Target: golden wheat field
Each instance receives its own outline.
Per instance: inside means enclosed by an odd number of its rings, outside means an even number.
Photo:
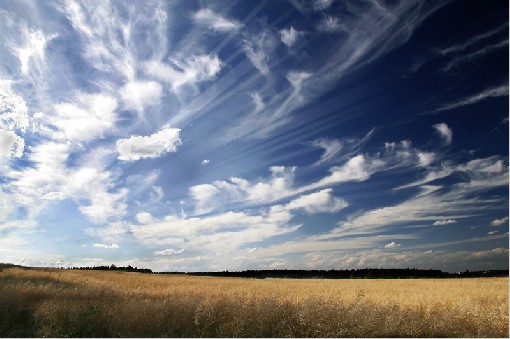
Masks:
[[[181,275],[165,275],[119,272],[9,268],[0,272],[0,336],[5,337],[214,337],[508,337],[508,278],[423,279],[381,280],[358,279],[336,280],[302,279],[261,279],[200,277]]]

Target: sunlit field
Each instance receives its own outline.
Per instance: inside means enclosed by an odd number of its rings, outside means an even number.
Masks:
[[[376,280],[362,279],[337,280],[249,279],[146,274],[118,272],[9,268],[0,272],[0,336],[75,337],[345,337],[508,337],[508,278]]]

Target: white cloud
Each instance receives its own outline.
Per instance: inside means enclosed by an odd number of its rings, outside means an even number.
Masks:
[[[161,256],[169,256],[183,253],[184,251],[184,249],[177,250],[171,249],[166,249],[168,250],[157,251],[153,253],[154,255]]]
[[[476,159],[456,168],[463,169],[467,176],[464,180],[451,186],[449,191],[432,190],[424,194],[419,194],[397,205],[378,208],[348,219],[344,222],[338,223],[339,227],[331,234],[350,233],[362,233],[391,228],[400,227],[399,225],[407,225],[418,222],[437,221],[437,224],[450,223],[455,219],[466,218],[478,213],[485,212],[501,203],[501,198],[495,197],[472,197],[475,192],[508,185],[508,171],[502,165],[497,157],[481,159]]]
[[[483,40],[492,37],[501,31],[507,30],[509,24],[505,24],[493,30],[483,33],[482,33],[470,38],[469,40],[464,43],[459,44],[446,48],[438,50],[438,53],[442,55],[461,52]]]
[[[27,160],[31,161],[32,166],[8,172],[9,181],[8,186],[11,193],[11,197],[20,206],[27,208],[29,217],[33,217],[45,207],[44,201],[71,199],[77,203],[81,212],[96,224],[115,220],[124,216],[126,212],[126,205],[123,201],[128,193],[127,189],[116,189],[116,180],[118,173],[114,175],[102,167],[108,165],[102,160],[98,161],[90,154],[83,159],[75,158],[75,166],[71,168],[67,166],[67,161],[72,150],[71,143],[46,142],[29,148]]]
[[[414,182],[395,188],[396,190],[423,185],[449,176],[454,172],[455,168],[450,165],[443,163],[439,169],[437,168],[430,169],[425,176],[425,177]]]
[[[272,177],[249,181],[243,178],[233,177],[226,181],[218,181],[208,184],[197,185],[190,188],[190,194],[196,202],[196,213],[208,213],[221,206],[241,203],[249,205],[263,204],[287,198],[318,189],[330,187],[343,183],[357,181],[366,181],[375,173],[408,166],[421,166],[428,165],[434,159],[434,155],[423,152],[413,147],[409,141],[403,141],[399,143],[386,143],[384,153],[378,152],[372,155],[359,154],[348,159],[344,164],[329,168],[330,174],[306,185],[294,187],[295,167],[274,166],[270,168]],[[363,141],[351,141],[352,149],[356,149]],[[333,145],[336,150],[340,147],[334,143],[328,142],[328,146]]]
[[[378,159],[368,159],[363,155],[360,154],[348,160],[344,165],[332,167],[330,170],[331,174],[315,183],[310,185],[310,187],[321,187],[334,185],[345,182],[352,181],[366,181],[371,175],[385,166],[385,161]]]
[[[174,58],[170,59],[171,65],[157,61],[150,61],[145,64],[145,69],[148,74],[160,80],[170,84],[174,92],[178,93],[179,89],[184,86],[193,84],[212,79],[220,72],[222,63],[221,62],[217,55],[194,55],[181,59]]]
[[[432,224],[435,225],[445,225],[450,224],[457,223],[457,221],[453,219],[443,219],[441,220],[437,220]]]
[[[8,159],[12,157],[20,158],[23,154],[25,146],[25,141],[23,136],[30,124],[30,119],[27,113],[27,106],[25,100],[20,96],[15,93],[12,89],[12,81],[10,80],[0,79],[0,158],[6,158]]]
[[[270,202],[287,197],[294,194],[292,186],[294,178],[295,167],[288,168],[280,166],[274,166],[270,168],[271,173],[271,177],[267,179],[263,179],[252,182],[238,177],[231,177],[229,181],[215,181],[210,184],[203,184],[190,187],[189,191],[196,204],[196,213],[205,213],[210,212],[221,206],[238,202],[242,202],[246,204],[257,204]]]
[[[251,215],[244,212],[227,212],[206,217],[178,218],[170,215],[161,220],[156,220],[151,223],[138,226],[132,226],[131,230],[136,238],[143,243],[149,245],[165,245],[178,246],[185,250],[191,249],[196,250],[211,250],[228,253],[249,243],[258,242],[274,236],[294,232],[300,226],[286,226],[292,217],[287,211],[275,211],[260,215]]]
[[[5,130],[0,128],[0,160],[2,156],[8,158],[15,157],[19,158],[23,155],[24,145],[25,147],[24,139],[17,135],[12,131]]]
[[[263,30],[257,34],[252,35],[243,40],[243,49],[249,59],[252,63],[254,67],[258,69],[262,74],[267,75],[269,74],[269,67],[268,63],[273,51],[277,46],[276,39],[273,33],[269,30]]]
[[[332,5],[333,1],[334,0],[315,0],[313,3],[313,9],[316,10],[323,10],[327,9]]]
[[[445,104],[436,110],[436,112],[453,109],[464,106],[468,105],[475,104],[489,98],[497,97],[508,96],[509,90],[508,83],[500,86],[486,89],[479,93],[462,99],[455,102]]]
[[[464,183],[463,185],[469,185],[473,187],[477,186],[481,187],[483,184],[491,186],[487,187],[497,186],[507,181],[504,175],[506,167],[502,159],[497,156],[494,156],[485,158],[472,160],[464,164],[460,164],[456,165],[451,163],[445,162],[441,164],[439,168],[431,168],[423,178],[411,183],[395,188],[400,189],[418,186],[426,184],[447,177],[456,172],[462,172],[468,176],[470,180],[469,183]]]
[[[117,244],[113,244],[109,245],[97,243],[92,245],[92,246],[96,248],[111,249],[118,249],[119,247],[119,245]]]
[[[143,9],[128,5],[118,4],[113,4],[109,2],[85,2],[67,1],[56,6],[67,18],[78,35],[78,40],[84,53],[83,58],[93,67],[109,78],[130,82],[135,80],[139,65],[148,58],[153,59],[160,59],[167,53],[167,16],[162,4],[152,4]],[[142,39],[136,33],[141,31],[145,32]]]
[[[324,16],[317,26],[317,30],[325,32],[337,32],[345,30],[346,28],[341,22],[339,18],[331,16]]]
[[[127,206],[124,201],[129,191],[126,188],[120,189],[116,192],[110,192],[107,187],[101,186],[108,183],[109,179],[109,173],[106,175],[96,175],[99,181],[91,183],[91,186],[84,192],[87,200],[88,200],[88,204],[81,204],[79,210],[93,222],[99,224],[110,222],[125,217]]]
[[[177,147],[182,144],[179,134],[180,134],[180,129],[168,126],[165,126],[159,131],[149,136],[132,136],[128,139],[122,139],[117,141],[116,145],[116,149],[119,154],[118,159],[126,161],[134,161],[146,158],[154,158],[162,156],[164,154],[177,151]]]
[[[255,106],[255,112],[259,112],[262,111],[265,107],[264,101],[263,100],[259,93],[251,93],[250,95],[252,99]]]
[[[57,132],[47,131],[49,135],[57,139],[66,139],[79,142],[86,142],[95,139],[112,130],[117,118],[115,111],[117,107],[117,103],[116,99],[108,95],[102,94],[96,94],[78,93],[76,96],[76,101],[71,103],[60,103],[55,105],[55,115],[51,117],[50,123],[57,129]]]
[[[337,212],[348,206],[348,202],[343,199],[332,196],[333,189],[328,189],[324,189],[320,191],[308,194],[302,195],[283,206],[273,206],[274,210],[282,209],[292,211],[301,209],[310,214],[321,213],[332,213]]]
[[[153,218],[151,214],[147,212],[139,212],[141,213],[137,213],[135,217],[139,224],[147,224],[152,222],[153,220]]]
[[[311,77],[313,74],[309,72],[297,71],[289,71],[286,76],[287,80],[291,83],[295,90],[299,90],[302,86],[303,81]]]
[[[335,139],[321,138],[311,142],[311,146],[324,149],[324,151],[320,158],[316,163],[317,165],[322,163],[327,162],[335,158],[343,148],[343,143],[339,140]]]
[[[289,48],[293,46],[299,37],[303,33],[301,32],[296,30],[291,25],[291,27],[287,29],[283,29],[279,31],[280,35],[280,40]]]
[[[385,245],[384,248],[387,249],[391,249],[396,248],[400,246],[400,244],[398,244],[393,241],[394,242],[391,242]]]
[[[0,128],[12,131],[17,131],[23,133],[26,131],[30,124],[30,120],[27,111],[28,111],[26,102],[23,98],[15,93],[12,88],[12,80],[0,79]]]
[[[116,221],[112,222],[109,222],[107,226],[102,228],[94,227],[85,228],[85,232],[88,236],[100,238],[102,241],[109,242],[115,242],[120,240],[126,237],[130,232],[130,225],[124,223],[120,221]]]
[[[492,221],[491,220],[491,225],[494,226],[502,226],[500,225],[508,224],[509,218],[508,216],[507,216],[500,219],[496,219]]]
[[[426,167],[432,164],[436,158],[436,154],[432,152],[418,152],[417,155],[419,159],[419,163],[421,167]]]
[[[119,93],[124,103],[125,108],[129,109],[133,109],[140,113],[143,112],[146,106],[151,106],[158,105],[160,101],[160,97],[162,96],[162,88],[160,84],[156,82],[152,81],[133,81],[129,82],[120,89]]]
[[[228,19],[216,13],[209,9],[201,9],[193,14],[193,18],[195,22],[206,26],[216,31],[221,32],[226,32],[233,31],[237,30],[242,27],[242,24],[236,20]]]
[[[51,142],[47,142],[30,148],[27,157],[33,164],[33,166],[17,170],[13,170],[7,174],[12,180],[9,185],[12,197],[18,204],[38,210],[41,204],[40,198],[50,192],[61,192],[63,186],[67,179],[67,173],[65,165],[70,151],[70,145]]]
[[[210,163],[210,160],[206,159],[202,160],[201,164],[204,165],[206,165]]]
[[[29,73],[30,65],[31,62],[39,62],[44,59],[46,45],[49,44],[47,43],[58,36],[56,34],[46,35],[41,31],[24,29],[22,32],[26,40],[25,46],[21,47],[14,47],[13,49],[21,64],[20,71],[25,75]]]
[[[438,123],[440,124],[435,124],[432,126],[441,137],[443,138],[446,145],[450,145],[452,142],[452,137],[453,133],[446,123]]]
[[[43,201],[44,200],[64,200],[66,197],[64,193],[62,192],[52,192],[54,191],[46,193],[42,196]]]
[[[508,49],[508,36],[507,39],[499,42],[498,43],[485,46],[480,49],[475,51],[468,54],[458,56],[454,58],[442,69],[446,72],[464,62],[479,58],[484,56],[494,51],[504,48]]]

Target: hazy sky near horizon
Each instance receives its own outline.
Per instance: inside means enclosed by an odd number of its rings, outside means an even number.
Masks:
[[[7,1],[0,1],[0,262],[42,266],[131,265],[161,271],[186,271],[268,269],[337,269],[370,267],[440,269],[447,270],[508,269],[508,174],[509,134],[508,1],[302,1]]]

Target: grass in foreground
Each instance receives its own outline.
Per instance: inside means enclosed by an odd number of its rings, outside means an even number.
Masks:
[[[309,280],[220,278],[165,275],[147,275],[135,273],[11,268],[0,271],[0,337],[255,337],[508,337],[508,278],[392,280]]]

